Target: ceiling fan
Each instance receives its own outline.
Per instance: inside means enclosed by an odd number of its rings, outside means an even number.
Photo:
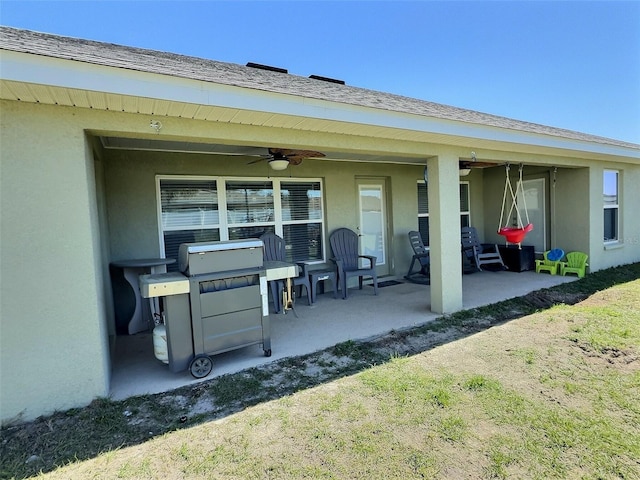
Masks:
[[[274,148],[268,148],[268,155],[248,163],[253,164],[265,160],[267,161],[273,170],[284,170],[290,165],[300,165],[305,158],[320,158],[325,157],[325,154],[316,151]]]
[[[497,163],[477,161],[475,152],[471,152],[471,160],[459,160],[459,168],[460,176],[465,176],[469,174],[471,168],[486,168],[495,166],[499,165]]]

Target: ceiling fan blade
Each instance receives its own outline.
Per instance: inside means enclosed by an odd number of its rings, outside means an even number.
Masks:
[[[264,158],[259,158],[255,160],[253,160],[247,163],[249,165],[257,163],[263,161],[269,160],[272,158],[268,157],[262,157]]]
[[[284,156],[288,158],[294,157],[307,158],[321,158],[327,156],[320,152],[308,150],[287,149],[275,148],[269,148],[268,150],[270,154],[275,156],[280,155]]]
[[[460,161],[459,164],[460,168],[486,168],[495,166],[499,165],[499,164],[491,162],[471,161]]]
[[[286,156],[286,151],[285,149],[273,148],[268,148],[268,154],[274,157],[277,156]]]
[[[292,154],[296,156],[298,156],[302,158],[322,158],[326,156],[326,155],[320,152],[307,150],[294,150]]]
[[[274,160],[284,160],[288,161],[290,165],[300,165],[305,158],[321,158],[326,156],[324,153],[310,150],[302,150],[278,148],[268,148],[268,155],[266,155],[262,158],[257,159],[250,162],[247,164],[254,164],[264,160],[270,162]]]

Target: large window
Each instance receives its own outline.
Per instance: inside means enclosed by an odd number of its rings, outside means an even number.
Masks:
[[[320,180],[270,179],[263,180],[231,179],[219,177],[206,178],[170,177],[158,177],[159,218],[161,233],[161,246],[166,258],[177,258],[179,245],[183,243],[256,238],[266,232],[273,232],[285,238],[288,261],[324,261],[323,235],[324,225],[322,186]]]
[[[618,189],[619,181],[619,176],[617,171],[611,171],[605,170],[603,177],[603,193],[604,215],[604,242],[614,242],[619,240],[619,193]]]
[[[428,192],[428,185],[423,181],[419,181],[417,186],[418,208],[418,228],[425,246],[429,246],[429,215]],[[470,225],[470,211],[469,182],[460,182],[460,222],[462,228]]]

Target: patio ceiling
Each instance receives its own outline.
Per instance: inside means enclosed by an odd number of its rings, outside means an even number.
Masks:
[[[220,144],[183,141],[101,136],[100,139],[103,147],[107,149],[120,150],[156,151],[180,153],[198,153],[216,155],[264,158],[268,155],[268,147]],[[326,153],[327,157],[320,159],[314,159],[314,161],[339,161],[362,162],[379,162],[399,164],[417,164],[424,165],[424,157],[417,158],[403,157],[396,155],[382,154],[378,155],[361,153],[332,151]]]

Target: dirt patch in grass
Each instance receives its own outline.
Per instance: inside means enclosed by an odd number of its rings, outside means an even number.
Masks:
[[[93,458],[99,454],[142,443],[169,432],[228,417],[249,407],[272,400],[286,401],[291,394],[314,387],[335,388],[333,381],[397,359],[430,351],[428,356],[420,356],[427,370],[433,363],[440,368],[471,372],[478,377],[468,385],[482,387],[484,375],[515,387],[525,394],[578,409],[586,400],[575,391],[579,382],[569,377],[563,379],[561,363],[551,372],[547,367],[549,358],[574,366],[584,362],[601,362],[630,371],[640,370],[639,349],[611,346],[598,349],[590,339],[589,319],[580,317],[580,311],[569,311],[561,305],[573,305],[586,299],[586,306],[607,305],[604,294],[590,298],[594,284],[592,279],[583,290],[561,286],[533,292],[523,297],[442,317],[425,326],[395,332],[362,341],[348,341],[323,351],[280,361],[161,394],[140,396],[121,401],[98,399],[85,408],[60,412],[25,424],[3,428],[0,446],[0,478],[20,478],[51,470],[70,462]],[[451,437],[451,443],[464,432],[465,422],[462,413],[448,417],[435,429],[444,437]],[[436,468],[430,459],[416,458],[416,471],[429,472]],[[432,392],[433,401],[444,405],[451,400],[445,388]],[[494,462],[508,464],[508,453],[495,451]],[[348,410],[355,420],[363,406],[354,405]],[[484,434],[491,436],[495,425],[487,423],[488,432],[477,432],[478,439]],[[528,315],[548,308],[553,314],[544,316]],[[579,367],[573,375],[590,375],[589,370]],[[318,436],[331,436],[318,423]],[[375,437],[383,434],[373,428],[366,434]],[[455,467],[453,463],[447,467],[451,476],[456,476]],[[365,439],[352,448],[367,449]],[[474,342],[456,342],[473,334]],[[509,365],[497,374],[494,365]],[[541,380],[534,384],[526,380],[533,375]],[[637,279],[640,267],[633,266]],[[626,280],[628,272],[618,276]],[[276,448],[272,443],[264,449]]]

